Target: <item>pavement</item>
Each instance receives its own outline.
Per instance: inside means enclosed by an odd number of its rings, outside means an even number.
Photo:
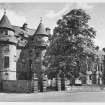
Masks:
[[[105,93],[104,91],[100,92],[102,91],[98,92],[77,92],[63,91],[61,92],[51,92],[35,93],[30,93],[26,94],[20,93],[0,93],[0,102],[105,102]]]

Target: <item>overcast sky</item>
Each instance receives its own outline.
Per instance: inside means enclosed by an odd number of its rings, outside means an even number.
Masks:
[[[26,22],[28,23],[28,27],[30,28],[34,28],[35,29],[38,25],[40,21],[40,17],[43,17],[43,22],[45,26],[46,27],[50,27],[52,30],[54,26],[55,27],[57,20],[62,17],[62,15],[66,13],[72,9],[75,8],[80,8],[85,9],[87,13],[91,16],[91,19],[89,23],[92,27],[94,27],[97,32],[95,43],[99,45],[101,48],[105,47],[105,3],[0,3],[0,18],[2,17],[3,13],[3,8],[6,8],[7,10],[7,15],[10,21],[13,25],[17,25],[22,26],[23,23]]]

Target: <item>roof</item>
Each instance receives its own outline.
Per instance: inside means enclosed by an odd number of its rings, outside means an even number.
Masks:
[[[7,14],[4,14],[0,21],[0,28],[7,28],[13,30],[13,28],[7,16],[5,15]]]
[[[36,30],[34,29],[27,28],[27,31],[30,36],[34,36],[32,35],[34,34]]]
[[[38,26],[38,27],[35,33],[33,34],[36,35],[47,35],[46,30],[43,24],[42,25],[42,21]]]
[[[12,26],[15,31],[16,35],[18,35],[24,33],[24,34],[29,36],[33,36],[34,32],[35,34],[35,29],[31,29],[27,28],[27,31],[23,30],[22,27],[18,26],[16,26],[12,25]]]

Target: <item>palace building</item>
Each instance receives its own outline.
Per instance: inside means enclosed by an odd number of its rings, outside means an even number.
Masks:
[[[30,29],[27,27],[27,23],[24,23],[22,27],[17,26],[13,26],[10,22],[7,16],[5,11],[4,14],[0,21],[0,90],[3,91],[12,91],[16,92],[25,91],[32,91],[32,85],[35,85],[33,84],[32,83],[32,79],[34,78],[41,77],[41,72],[45,69],[42,62],[43,61],[43,57],[46,50],[48,40],[45,41],[44,39],[48,39],[48,35],[50,34],[50,29],[48,28],[44,28],[44,26],[41,19],[40,23],[37,29]],[[35,75],[36,74],[37,74],[36,77],[34,77]]]

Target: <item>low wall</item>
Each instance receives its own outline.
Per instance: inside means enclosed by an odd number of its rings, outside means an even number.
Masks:
[[[91,86],[85,85],[87,86],[71,86],[73,87],[70,86],[65,89],[68,91],[81,92],[96,92],[105,91],[105,85],[104,87],[100,86],[89,85]]]
[[[25,93],[32,93],[33,89],[32,87],[34,86],[32,81],[30,80],[15,80],[17,81],[13,80],[5,80],[7,81],[3,80],[1,84],[0,82],[0,88],[1,86],[0,91],[3,92],[10,92]],[[94,85],[89,86],[87,85],[85,86],[72,86],[72,89],[71,86],[67,86],[66,89],[67,91],[82,92],[86,92],[87,90],[87,92],[102,91],[102,90],[105,91],[105,86],[103,87],[98,86]]]
[[[27,93],[32,92],[32,81],[30,80],[15,80],[17,81],[11,80],[5,80],[7,81],[2,81],[2,91],[5,92],[22,92]]]

